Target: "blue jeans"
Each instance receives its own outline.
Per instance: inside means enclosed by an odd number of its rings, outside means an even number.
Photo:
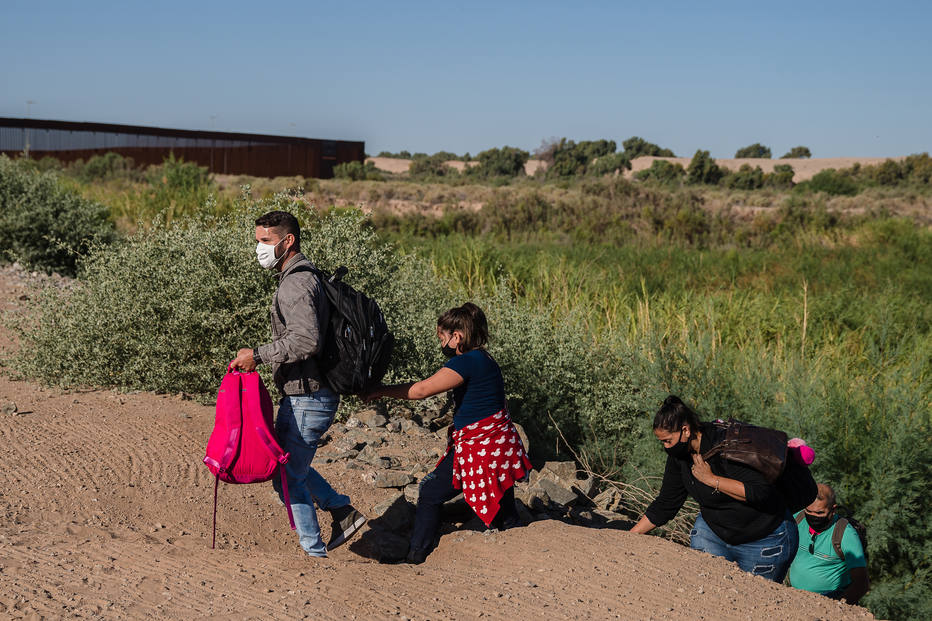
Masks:
[[[349,505],[350,501],[348,496],[337,493],[331,486],[311,465],[320,438],[331,425],[339,404],[339,396],[326,387],[310,395],[287,396],[282,399],[275,423],[275,429],[283,450],[291,454],[285,468],[291,507],[301,547],[311,556],[326,557],[326,546],[322,540],[314,503],[322,510],[331,510]],[[284,502],[280,481],[277,477],[272,482]]]
[[[706,552],[715,556],[720,556],[737,563],[742,570],[779,583],[783,581],[798,548],[798,530],[794,521],[788,516],[769,534],[758,540],[742,544],[732,545],[725,542],[713,532],[700,513],[690,534],[690,546],[694,549]]]

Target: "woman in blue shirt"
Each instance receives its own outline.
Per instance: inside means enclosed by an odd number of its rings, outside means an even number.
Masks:
[[[516,430],[507,413],[501,369],[484,347],[488,340],[488,328],[484,312],[475,304],[467,303],[460,307],[451,309],[437,319],[437,337],[448,362],[433,375],[423,381],[380,387],[363,396],[366,401],[386,397],[402,399],[420,399],[453,390],[454,414],[447,451],[433,471],[421,481],[416,515],[407,560],[412,563],[422,563],[433,546],[440,519],[440,506],[463,490],[465,500],[487,526],[503,529],[519,524],[514,501],[513,482],[525,479],[532,467]]]

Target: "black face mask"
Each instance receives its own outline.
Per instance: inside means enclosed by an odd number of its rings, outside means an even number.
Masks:
[[[677,459],[685,458],[689,453],[689,440],[683,441],[682,438],[682,430],[680,433],[678,442],[670,447],[664,447],[665,452],[670,456]]]
[[[456,349],[449,346],[449,341],[452,340],[452,336],[447,342],[448,343],[441,346],[441,351],[443,355],[447,358],[451,358],[457,355]]]
[[[805,513],[805,518],[810,528],[815,531],[820,533],[827,529],[832,523],[834,517],[831,513],[825,516],[814,516],[808,513]]]

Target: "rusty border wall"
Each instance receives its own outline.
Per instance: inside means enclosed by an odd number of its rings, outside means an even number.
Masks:
[[[295,176],[331,178],[335,164],[365,160],[365,144],[361,141],[328,140],[255,134],[159,128],[139,126],[0,117],[0,152],[11,157],[21,156],[25,153],[36,160],[49,155],[65,163],[109,152],[132,158],[137,166],[162,163],[169,154],[207,167],[212,174],[241,174],[264,177]]]

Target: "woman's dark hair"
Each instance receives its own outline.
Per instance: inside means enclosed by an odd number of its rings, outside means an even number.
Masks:
[[[670,395],[664,401],[654,418],[653,425],[654,430],[660,429],[669,432],[674,432],[680,430],[685,424],[689,427],[691,432],[695,432],[699,429],[700,422],[696,413],[691,409],[678,397],[674,395]]]
[[[292,247],[295,251],[300,251],[300,227],[298,221],[295,216],[288,212],[282,211],[272,211],[261,216],[255,221],[255,225],[271,229],[276,229],[280,236],[283,237],[289,233],[294,236],[295,241]]]
[[[458,331],[462,332],[464,338],[460,346],[463,352],[481,348],[488,342],[488,327],[486,318],[482,310],[473,303],[468,302],[459,307],[450,309],[438,317],[437,326],[440,330],[449,332]]]

